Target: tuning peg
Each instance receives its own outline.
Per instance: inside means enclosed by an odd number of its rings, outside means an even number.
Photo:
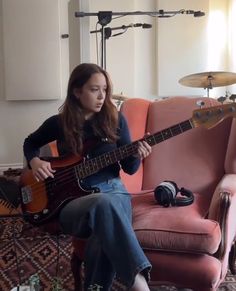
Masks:
[[[233,94],[229,97],[230,101],[231,99],[234,103],[236,99],[236,94]]]
[[[196,103],[197,106],[201,108],[200,109],[205,105],[205,102],[201,100],[198,100]]]
[[[222,96],[218,98],[217,101],[221,102],[223,104],[226,99],[226,97]]]

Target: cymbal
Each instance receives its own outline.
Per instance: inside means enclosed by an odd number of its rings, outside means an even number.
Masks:
[[[217,72],[205,72],[194,74],[188,75],[184,77],[179,80],[179,83],[185,86],[191,87],[195,87],[212,89],[213,87],[217,87],[231,85],[235,83],[236,83],[236,73],[220,71],[215,71]]]
[[[128,99],[129,98],[123,95],[112,95],[112,99],[120,101],[124,101]]]

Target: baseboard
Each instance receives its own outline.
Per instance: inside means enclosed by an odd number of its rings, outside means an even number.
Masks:
[[[23,163],[16,163],[12,164],[0,164],[0,174],[2,175],[4,171],[8,170],[9,169],[16,169],[23,168]]]

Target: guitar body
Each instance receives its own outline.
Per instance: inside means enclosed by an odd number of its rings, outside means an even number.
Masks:
[[[76,198],[95,192],[95,190],[86,190],[81,187],[76,170],[78,164],[82,161],[80,157],[76,156],[71,156],[65,158],[61,157],[55,158],[46,158],[50,161],[52,168],[57,171],[54,174],[54,178],[47,178],[46,180],[37,182],[30,169],[25,169],[22,173],[20,179],[22,208],[25,219],[31,223],[37,225],[39,225],[47,222],[56,216],[61,208],[68,202]]]

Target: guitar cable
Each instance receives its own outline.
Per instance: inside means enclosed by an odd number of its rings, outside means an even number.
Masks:
[[[20,212],[17,207],[14,206],[8,198],[7,195],[1,186],[0,187],[0,193],[3,199],[5,200],[3,205],[7,207],[9,210],[9,214],[3,215],[1,215],[0,214],[0,218],[1,220],[1,216],[4,218],[12,218],[13,220],[13,231],[12,236],[13,244],[13,248],[15,255],[15,259],[16,269],[18,280],[17,291],[20,291],[19,286],[23,285],[22,284],[22,281],[20,269],[20,265],[18,256],[17,251],[17,218],[24,218],[25,215]],[[59,270],[60,254],[60,240],[59,235],[56,235],[56,251],[57,255],[56,262],[56,272],[55,276],[57,281],[58,279]],[[15,210],[16,210],[16,214],[10,214]],[[54,284],[59,284],[56,280]],[[33,226],[29,226],[29,228],[31,227]]]
[[[0,185],[0,193],[7,203],[6,207],[11,209],[10,211],[9,209],[9,214],[7,215],[0,215],[0,219],[1,217],[5,218],[9,217],[13,218],[13,232],[12,236],[13,242],[13,247],[15,255],[16,270],[17,272],[18,279],[18,283],[17,290],[19,290],[19,286],[20,286],[22,282],[20,272],[20,267],[17,253],[16,236],[16,219],[14,219],[22,216],[22,215],[19,211],[9,200],[6,193],[5,192]],[[17,210],[17,214],[11,214],[11,213],[14,209]]]
[[[7,218],[8,217],[20,217],[24,218],[27,217],[27,214],[23,214],[18,208],[18,206],[16,206],[11,202],[3,188],[0,185],[0,193],[3,199],[0,198],[0,204],[7,207],[9,210],[9,214],[4,214],[3,216]],[[3,203],[1,203],[1,199],[2,200],[4,199]],[[17,212],[14,214],[12,214],[13,211]],[[1,213],[0,216],[1,218]]]
[[[27,217],[27,215],[20,212],[17,206],[14,205],[10,200],[7,195],[7,194],[4,189],[0,186],[0,193],[3,199],[4,199],[2,205],[5,206],[9,209],[9,213],[7,214],[0,215],[0,220],[2,216],[4,218],[9,218],[13,219],[13,234],[12,232],[13,247],[15,255],[16,273],[17,271],[18,282],[17,291],[21,290],[20,289],[19,285],[20,287],[22,285],[22,281],[20,269],[20,265],[18,256],[17,251],[17,218],[22,218]],[[30,225],[23,230],[25,231],[33,227]],[[16,213],[11,213],[15,210]]]
[[[20,214],[20,213],[18,209],[17,210],[17,206],[16,208],[9,199],[7,195],[1,186],[0,187],[0,192],[2,196],[5,201],[2,203],[4,203],[3,205],[7,207],[9,210],[10,208],[9,212],[9,216],[12,216],[11,212],[14,210],[16,210],[17,214],[21,215]]]
[[[20,269],[20,266],[17,253],[16,236],[16,219],[12,220],[14,221],[13,226],[13,243],[15,255],[16,269],[17,269],[18,283],[17,290],[19,290],[19,286],[23,285],[22,284],[22,281]]]

